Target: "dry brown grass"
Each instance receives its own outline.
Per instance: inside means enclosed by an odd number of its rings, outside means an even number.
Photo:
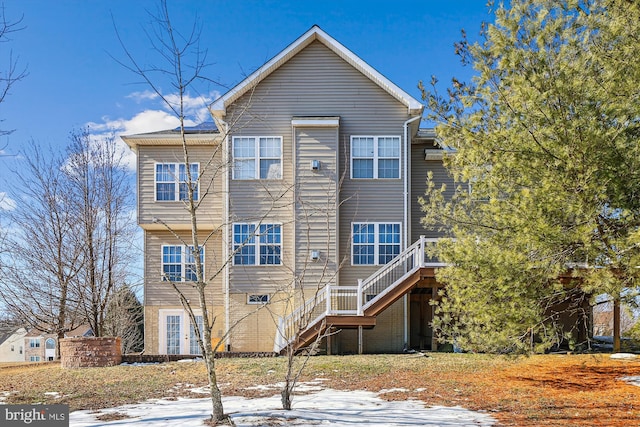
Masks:
[[[470,409],[489,411],[503,426],[619,426],[640,425],[640,388],[619,380],[626,376],[640,376],[640,360],[628,361],[612,360],[606,355],[553,355],[515,358],[472,354],[429,354],[429,358],[419,355],[322,356],[312,358],[302,380],[324,378],[327,388],[377,391],[393,389],[399,390],[383,393],[383,397],[391,400],[420,399],[427,405],[462,406]],[[61,369],[58,363],[0,366],[0,392],[10,392],[6,403],[66,403],[72,410],[105,408],[155,398],[197,397],[189,389],[204,385],[205,371],[203,363],[172,363],[142,366],[120,366],[108,368]],[[224,394],[254,397],[278,393],[247,388],[256,385],[271,385],[283,379],[284,358],[267,359],[222,359],[218,361],[218,379]],[[59,392],[59,397],[44,394],[47,392]]]

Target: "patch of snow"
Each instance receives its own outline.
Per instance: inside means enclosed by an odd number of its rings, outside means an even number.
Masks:
[[[203,387],[197,387],[189,389],[190,392],[197,394],[210,394],[210,388],[207,386]]]
[[[282,387],[282,384],[269,384],[267,385],[259,385],[247,387],[244,389],[249,390],[266,391],[278,389]]]
[[[44,395],[47,396],[51,396],[57,399],[59,399],[61,396],[59,392],[45,392]]]
[[[329,425],[337,427],[350,427],[357,425],[376,427],[389,426],[453,426],[486,427],[495,425],[496,420],[488,414],[470,411],[460,407],[427,407],[421,402],[415,400],[387,402],[374,393],[365,391],[341,391],[326,389],[312,394],[295,397],[293,403],[294,409],[290,411],[281,410],[280,396],[256,399],[229,396],[223,398],[224,410],[230,415],[238,427],[254,427],[268,425],[304,426],[317,425]],[[138,427],[164,427],[168,425],[179,427],[202,426],[202,421],[210,416],[211,402],[209,398],[193,399],[180,398],[176,400],[151,400],[144,403],[94,411],[75,411],[70,414],[70,425],[76,427],[117,426],[134,424]],[[129,416],[126,420],[98,421],[95,417],[116,412]]]
[[[294,392],[302,392],[307,393],[322,390],[323,388],[321,385],[321,380],[314,380],[306,382],[297,384]],[[282,382],[264,385],[259,385],[248,387],[247,386],[246,390],[256,390],[261,391],[280,390],[286,385]]]
[[[405,393],[409,391],[409,390],[402,388],[392,388],[390,389],[383,389],[379,391],[379,394],[383,394],[396,392],[400,392]]]
[[[640,376],[629,376],[620,378],[622,380],[628,382],[633,385],[638,386],[640,386]]]
[[[13,393],[9,391],[0,391],[0,404],[4,404],[7,398],[8,397]]]
[[[182,359],[178,360],[178,363],[187,363],[200,362],[204,360],[201,358],[194,358],[192,359]]]
[[[638,355],[637,355],[630,353],[615,353],[610,355],[610,358],[613,359],[629,360],[633,360],[638,358]]]
[[[122,362],[120,366],[142,366],[157,365],[161,363],[159,362],[134,362],[130,363],[126,362]]]

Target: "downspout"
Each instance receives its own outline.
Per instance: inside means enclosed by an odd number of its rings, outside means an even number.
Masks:
[[[403,252],[408,247],[409,237],[409,169],[408,169],[410,153],[410,143],[409,124],[423,117],[420,115],[409,119],[403,123],[404,139],[404,154],[403,158],[404,168],[403,196],[404,210],[404,235],[402,247]],[[409,312],[409,299],[406,293],[403,297],[403,320],[404,342],[404,349],[408,349],[409,343],[409,324],[408,320]]]
[[[229,250],[230,234],[229,220],[230,210],[229,175],[230,171],[229,168],[230,164],[229,153],[229,125],[220,117],[214,117],[216,124],[221,126],[224,132],[224,148],[222,153],[223,159],[223,164],[225,169],[224,176],[225,176],[223,190],[224,197],[223,210],[223,232],[222,247],[223,259],[225,263],[223,271],[224,304],[225,326],[225,330],[224,334],[225,340],[225,351],[231,351],[230,322],[230,286],[229,281],[230,269],[229,265],[230,261],[229,258],[230,254]]]

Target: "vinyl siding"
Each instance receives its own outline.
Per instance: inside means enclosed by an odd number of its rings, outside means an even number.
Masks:
[[[339,273],[340,284],[355,285],[358,278],[365,278],[379,267],[351,267],[350,222],[376,221],[403,222],[403,179],[373,180],[353,180],[349,178],[350,140],[351,135],[396,136],[403,137],[403,122],[409,118],[406,107],[319,42],[315,41],[228,108],[226,121],[233,124],[231,132],[239,136],[283,136],[283,179],[278,181],[247,181],[231,180],[230,185],[232,219],[255,218],[268,213],[284,222],[293,220],[293,192],[289,191],[293,184],[293,150],[291,118],[295,116],[335,116],[340,117],[338,144],[338,177],[345,177],[340,191],[339,236],[339,251],[336,262],[344,264]],[[273,209],[274,195],[278,196],[279,212]],[[283,236],[286,242],[291,242],[290,236]]]
[[[444,234],[436,229],[427,229],[419,222],[423,215],[422,209],[418,201],[419,197],[424,196],[426,188],[426,180],[428,172],[432,172],[434,181],[438,189],[444,183],[446,187],[445,197],[451,198],[454,191],[454,184],[453,179],[444,166],[441,160],[425,160],[424,150],[432,144],[430,143],[424,144],[413,144],[411,148],[411,198],[410,202],[411,210],[411,235],[412,243],[419,239],[420,235],[424,235],[429,238],[435,238],[440,237]]]
[[[162,270],[162,245],[180,245],[180,241],[168,231],[146,231],[144,236],[145,244],[145,263],[144,267],[145,287],[144,291],[145,305],[181,305],[178,296],[171,283],[161,280]],[[205,276],[210,277],[219,268],[222,245],[221,247],[220,233],[210,238],[205,247]],[[222,274],[209,281],[207,292],[208,303],[218,306],[223,304]],[[187,282],[183,282],[178,285],[191,301],[198,301],[197,293]],[[184,233],[180,236],[187,242],[191,241],[190,234]],[[207,236],[203,231],[199,236],[202,240]]]
[[[179,201],[155,201],[155,164],[164,162],[185,163],[181,146],[139,146],[137,159],[138,163],[138,223],[143,227],[152,225],[155,217],[168,224],[183,224],[188,227],[190,223],[189,213],[184,203]],[[190,163],[199,163],[201,179],[199,189],[200,197],[203,201],[198,212],[198,222],[209,226],[222,224],[223,213],[223,181],[224,175],[221,170],[225,170],[217,158],[208,166],[216,149],[214,146],[189,147]],[[209,186],[208,194],[203,198],[207,190]]]
[[[404,310],[403,306],[404,300],[400,299],[379,315],[376,319],[376,326],[372,329],[367,329],[363,330],[363,353],[398,353],[402,351],[404,347],[404,322],[403,318]],[[357,329],[344,329],[330,340],[331,344],[331,352],[334,354],[357,354],[358,350],[358,333]]]
[[[335,283],[337,270],[336,255],[337,197],[337,148],[338,128],[317,128],[305,127],[295,129],[296,141],[296,258],[296,275],[305,287],[318,288],[328,283]],[[311,163],[314,159],[320,162],[320,170],[312,170]],[[311,251],[319,251],[319,259],[311,260]]]

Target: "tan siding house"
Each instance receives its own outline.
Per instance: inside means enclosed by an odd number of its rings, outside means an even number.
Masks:
[[[138,221],[145,234],[145,346],[148,353],[191,353],[190,323],[170,283],[189,288],[185,253],[190,231],[189,217],[180,194],[186,168],[194,166],[202,204],[198,218],[199,229],[212,233],[204,249],[205,271],[221,273],[211,276],[209,303],[216,318],[214,333],[225,351],[277,351],[286,323],[308,297],[324,298],[325,314],[347,315],[352,323],[336,329],[344,329],[322,343],[328,353],[397,352],[411,346],[431,347],[432,341],[410,340],[412,328],[424,331],[430,318],[409,313],[412,293],[435,295],[435,284],[422,280],[404,289],[396,289],[399,282],[385,290],[362,284],[398,259],[424,234],[419,224],[421,212],[416,199],[424,193],[424,182],[429,169],[443,182],[449,180],[439,160],[425,160],[425,148],[440,152],[431,133],[418,130],[424,107],[316,25],[210,106],[215,126],[195,127],[186,134],[190,162],[185,162],[179,132],[174,130],[122,137],[138,155]],[[386,294],[394,298],[380,300]]]

